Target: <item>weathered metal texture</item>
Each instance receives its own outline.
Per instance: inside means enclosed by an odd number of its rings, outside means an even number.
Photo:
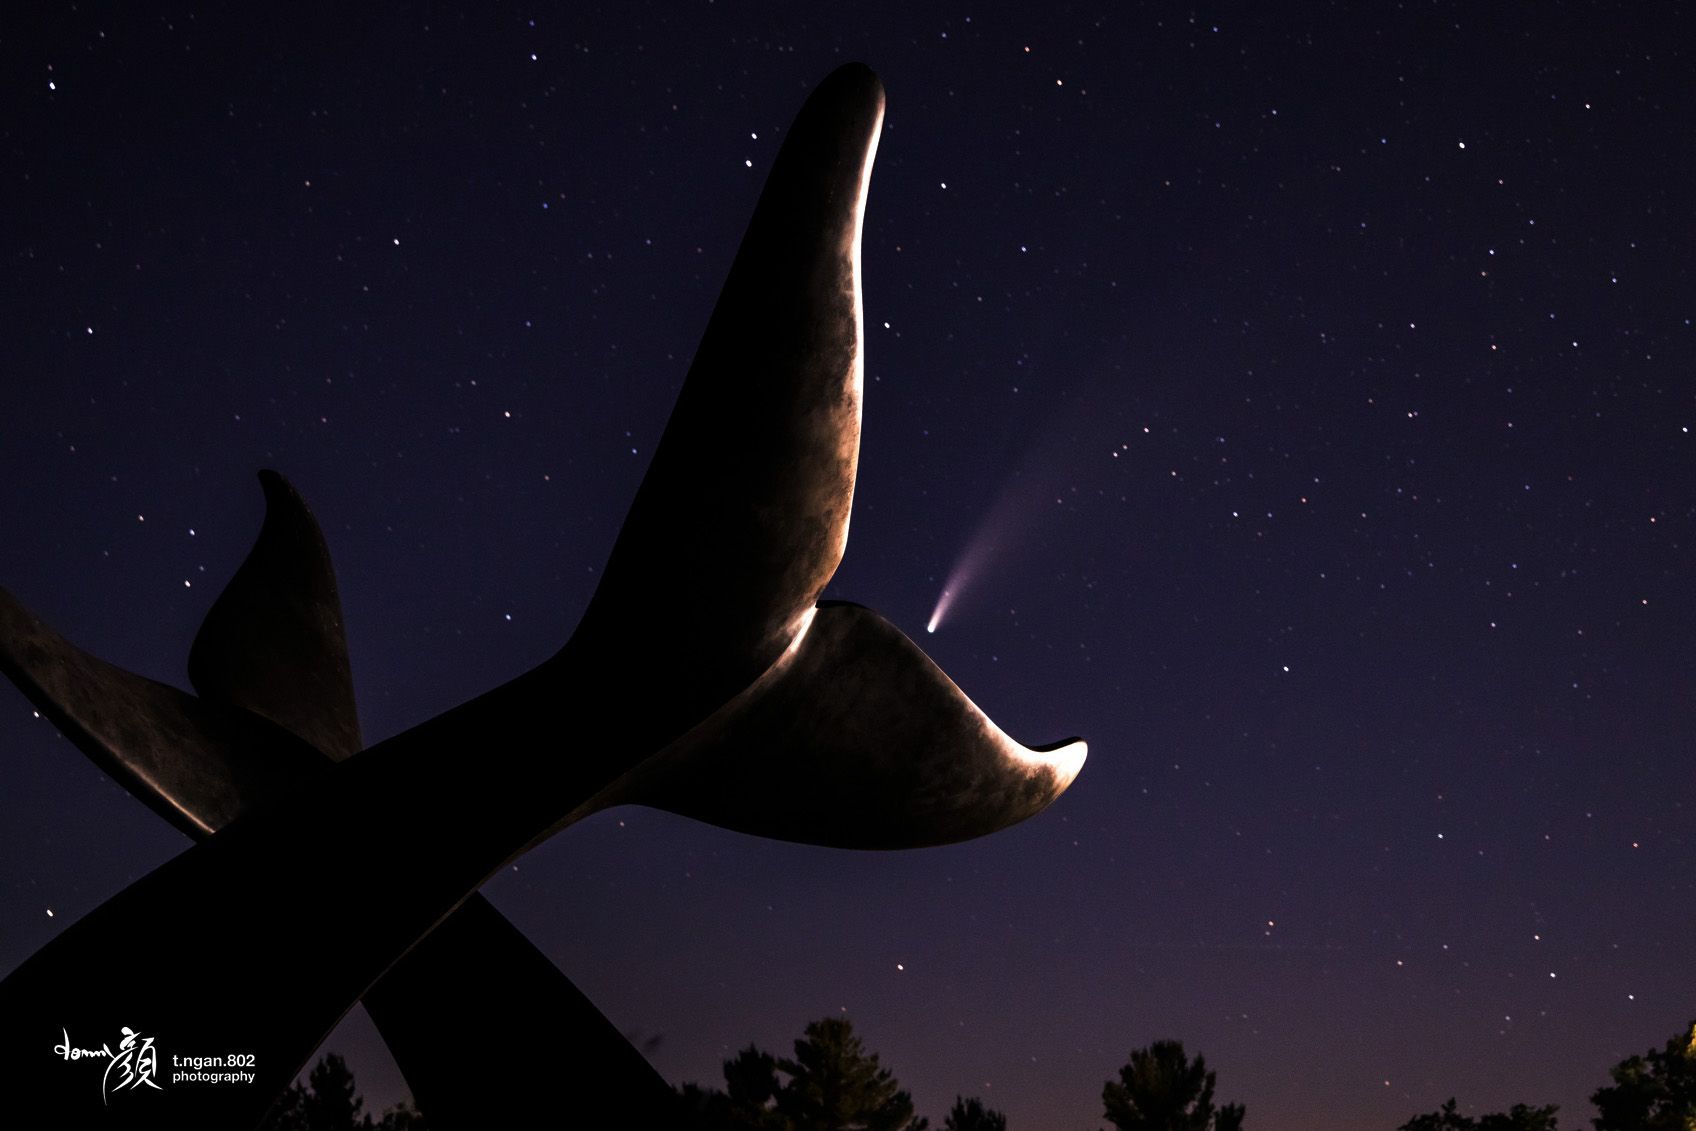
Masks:
[[[861,384],[858,239],[865,187],[882,111],[882,87],[865,67],[849,66],[828,77],[804,107],[784,145],[665,435],[583,622],[561,653],[528,674],[339,764],[288,804],[263,806],[145,878],[69,929],[0,985],[0,1049],[23,1055],[35,1028],[144,1024],[191,1052],[197,1044],[256,1051],[261,1084],[248,1092],[149,1095],[151,1111],[178,1127],[234,1127],[251,1120],[346,1009],[493,871],[549,831],[608,804],[646,800],[763,834],[858,845],[926,844],[978,835],[1030,814],[1065,787],[1082,761],[1082,744],[1032,752],[1009,741],[906,639],[866,609],[813,606],[841,557],[852,494]],[[139,981],[102,959],[122,946],[126,968],[157,972]]]
[[[324,766],[324,758],[307,743],[285,729],[240,708],[202,701],[177,689],[121,669],[80,650],[45,625],[8,592],[0,588],[0,669],[79,749],[179,829],[198,838],[208,835],[265,799],[286,792]]]
[[[625,801],[654,806],[735,830],[791,841],[846,848],[888,849],[952,843],[993,832],[1040,812],[1072,783],[1085,757],[1085,744],[1073,739],[1039,749],[1025,748],[1001,730],[906,636],[871,609],[845,603],[821,604],[798,648],[758,681],[678,742],[624,777],[606,803]]]
[[[322,532],[293,486],[281,474],[266,470],[259,474],[267,505],[266,516],[254,548],[209,610],[191,647],[187,669],[191,683],[204,699],[238,706],[281,725],[336,761],[362,749],[350,666],[333,566]]]
[[[333,757],[355,754],[358,733],[348,656],[330,558],[320,528],[297,491],[279,473],[261,472],[267,513],[255,547],[212,608],[191,652],[191,674],[202,696],[196,698],[93,658],[61,638],[0,589],[0,667],[86,753],[144,801],[198,840],[228,823],[247,805],[276,799],[313,781],[330,763],[295,728],[344,744]],[[609,1089],[628,1103],[631,1119],[662,1119],[672,1103],[668,1084],[577,988],[483,898],[474,894],[367,992],[365,1004],[425,1113],[440,1128],[480,1128],[547,1108],[560,1091]],[[493,1054],[539,1071],[513,1073],[499,1092],[489,1095],[481,1062]],[[444,1027],[457,1032],[500,1033],[502,1053],[479,1052],[440,1038]],[[308,693],[292,692],[290,681],[304,677]],[[553,1055],[562,1041],[574,1050],[568,1059]],[[288,731],[251,711],[291,723]]]
[[[883,115],[882,83],[866,67],[853,65],[838,69],[810,96],[781,147],[680,394],[573,642],[621,668],[633,685],[685,690],[678,734],[754,681],[790,644],[840,561],[846,544],[857,462],[863,385],[859,271],[860,231],[870,173]]]

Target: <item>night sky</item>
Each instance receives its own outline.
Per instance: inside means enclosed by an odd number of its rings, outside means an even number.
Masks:
[[[608,811],[553,838],[484,890],[673,1080],[719,1083],[718,1064],[750,1041],[783,1052],[808,1020],[843,1011],[936,1122],[957,1093],[980,1095],[1019,1128],[1099,1126],[1101,1084],[1136,1047],[1170,1036],[1203,1053],[1254,1129],[1390,1127],[1455,1095],[1469,1112],[1553,1101],[1576,1128],[1614,1061],[1662,1043],[1695,1015],[1696,809],[1696,319],[1692,21],[1667,4],[1255,6],[746,5],[669,5],[234,5],[38,5],[0,31],[0,582],[74,642],[122,666],[182,686],[189,640],[258,532],[261,466],[288,474],[320,518],[336,560],[366,740],[385,738],[524,671],[560,647],[583,610],[662,428],[774,153],[808,89],[843,61],[871,64],[889,92],[864,233],[867,381],[860,479],[847,558],[826,596],[870,604],[903,628],[1006,730],[1030,744],[1082,734],[1091,757],[1071,791],[1037,819],[979,842],[907,853],[850,853],[758,840],[642,808]],[[4,690],[0,695],[0,972],[188,844]],[[359,1010],[333,1036],[375,1107],[406,1088]],[[924,632],[945,586],[955,597],[934,636]]]

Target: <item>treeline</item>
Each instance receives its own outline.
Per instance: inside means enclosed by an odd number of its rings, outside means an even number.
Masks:
[[[846,1018],[826,1018],[812,1023],[794,1044],[794,1059],[776,1057],[751,1045],[724,1065],[725,1090],[705,1089],[690,1083],[679,1090],[683,1105],[679,1126],[697,1131],[927,1131],[930,1121],[915,1115],[913,1101],[873,1053],[867,1052]],[[1203,1057],[1188,1058],[1180,1041],[1159,1041],[1133,1052],[1114,1080],[1105,1081],[1102,1094],[1105,1118],[1121,1131],[1241,1131],[1245,1110],[1241,1104],[1214,1105],[1216,1074],[1208,1070]],[[941,1124],[942,1131],[1007,1131],[1007,1118],[977,1097],[958,1096]]]
[[[690,1083],[679,1091],[685,1103],[685,1126],[705,1131],[805,1131],[847,1129],[870,1131],[924,1131],[930,1123],[915,1116],[911,1099],[873,1054],[865,1051],[846,1019],[828,1018],[808,1025],[792,1059],[779,1059],[751,1045],[724,1065],[725,1090],[706,1090]],[[1247,1114],[1242,1104],[1215,1104],[1216,1073],[1208,1070],[1203,1056],[1188,1057],[1180,1041],[1158,1041],[1134,1052],[1102,1090],[1103,1118],[1118,1131],[1241,1131]],[[1622,1061],[1610,1070],[1610,1082],[1591,1094],[1598,1113],[1590,1122],[1595,1131],[1696,1131],[1696,1021],[1661,1048]],[[1558,1131],[1557,1105],[1515,1105],[1507,1111],[1473,1117],[1461,1113],[1452,1097],[1437,1111],[1412,1117],[1396,1131]],[[1007,1131],[1007,1119],[975,1098],[958,1097],[942,1125],[943,1131]]]
[[[351,1072],[341,1056],[331,1053],[319,1059],[308,1072],[306,1085],[295,1082],[284,1092],[261,1125],[260,1131],[430,1131],[430,1126],[421,1113],[404,1101],[375,1117],[363,1111],[364,1103]]]
[[[1589,1098],[1598,1111],[1590,1121],[1594,1131],[1696,1131],[1696,1020],[1685,1031],[1670,1038],[1663,1048],[1626,1058],[1610,1070],[1611,1083],[1598,1088]],[[1506,1112],[1492,1113],[1474,1118],[1458,1113],[1455,1099],[1451,1097],[1438,1111],[1416,1116],[1403,1124],[1396,1131],[1557,1131],[1557,1105],[1534,1107],[1518,1103]]]
[[[723,1065],[724,1088],[686,1084],[677,1090],[676,1126],[685,1131],[929,1131],[930,1121],[917,1115],[910,1095],[862,1042],[847,1018],[830,1017],[808,1024],[789,1057],[778,1057],[751,1044]],[[1247,1111],[1240,1103],[1215,1104],[1216,1075],[1200,1055],[1190,1058],[1179,1041],[1159,1041],[1133,1052],[1101,1090],[1102,1116],[1116,1131],[1242,1131]],[[1691,1131],[1696,1128],[1696,1022],[1661,1047],[1622,1061],[1610,1070],[1610,1082],[1590,1095],[1598,1113],[1590,1121],[1593,1131]],[[425,1117],[405,1103],[375,1117],[365,1113],[353,1077],[341,1057],[329,1053],[312,1068],[305,1085],[293,1084],[266,1121],[265,1131],[431,1131]],[[1474,1116],[1461,1114],[1453,1097],[1436,1111],[1409,1118],[1396,1131],[1558,1131],[1557,1107],[1516,1104],[1507,1111]],[[1008,1131],[1008,1118],[976,1097],[958,1096],[940,1125],[941,1131]],[[561,1108],[536,1126],[601,1127],[579,1099],[561,1096]]]

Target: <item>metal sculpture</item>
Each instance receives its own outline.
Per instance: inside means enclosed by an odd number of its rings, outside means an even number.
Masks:
[[[392,1042],[403,1049],[434,1023],[431,985],[403,975],[445,930],[450,962],[480,967],[492,927],[474,891],[495,870],[556,830],[611,804],[649,804],[743,831],[826,845],[884,849],[943,843],[988,833],[1038,812],[1064,790],[1082,766],[1081,741],[1027,749],[1004,734],[906,637],[870,609],[817,600],[843,554],[856,472],[862,384],[859,242],[866,189],[882,117],[883,88],[871,71],[854,64],[832,73],[806,102],[779,154],[667,427],[587,611],[564,649],[528,674],[360,753],[332,575],[298,521],[305,507],[277,506],[281,480],[266,482],[288,552],[261,554],[268,536],[209,615],[189,661],[199,700],[110,667],[66,645],[12,602],[0,607],[6,670],[81,746],[178,825],[209,836],[63,932],[0,984],[0,1049],[29,1064],[61,1033],[108,1033],[121,1023],[184,1054],[243,1052],[258,1078],[250,1086],[171,1090],[127,1099],[123,1115],[180,1128],[250,1126],[354,1001],[403,998],[415,1011]],[[276,895],[304,873],[315,879],[281,908]],[[587,1003],[575,1015],[588,1031],[604,1023]]]
[[[207,615],[189,653],[189,676],[198,698],[106,663],[75,648],[0,588],[0,668],[78,748],[179,829],[199,841],[273,794],[310,782],[317,771],[362,749],[334,572],[320,528],[298,493],[280,474],[261,472],[267,511],[257,543]],[[673,1105],[669,1086],[592,1003],[487,901],[475,893],[376,982],[362,999],[424,1112],[441,1128],[503,1125],[543,1109],[553,1094],[598,1091],[619,1096],[627,1119],[660,1126]],[[498,1045],[442,1041],[443,1032],[502,1034]],[[568,1059],[556,1056],[562,1039],[573,1049]],[[509,1081],[491,1093],[489,1079]]]

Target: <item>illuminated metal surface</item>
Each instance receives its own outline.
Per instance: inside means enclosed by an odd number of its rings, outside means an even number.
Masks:
[[[143,879],[70,928],[0,984],[1,1048],[26,1058],[38,1029],[111,1027],[114,1009],[178,1045],[254,1050],[261,1081],[251,1089],[165,1093],[148,1110],[172,1127],[250,1125],[345,1011],[498,868],[551,831],[609,804],[642,801],[763,835],[867,848],[935,844],[985,834],[1040,810],[1070,783],[1084,758],[1081,742],[1027,750],[1003,734],[905,637],[868,609],[815,604],[845,549],[858,449],[862,386],[859,232],[883,104],[881,84],[863,66],[837,70],[808,99],[780,152],[667,427],[582,623],[561,652],[528,674],[326,770],[286,803],[229,803],[229,826]],[[248,718],[313,729],[321,724],[260,679],[222,691]],[[163,756],[145,783],[155,792],[198,784]],[[344,746],[349,717],[334,712],[319,740]],[[94,743],[104,764],[122,764],[125,741]],[[197,686],[219,687],[215,662],[198,665]],[[273,670],[302,677],[300,662],[284,657]],[[125,963],[104,961],[120,939]]]

